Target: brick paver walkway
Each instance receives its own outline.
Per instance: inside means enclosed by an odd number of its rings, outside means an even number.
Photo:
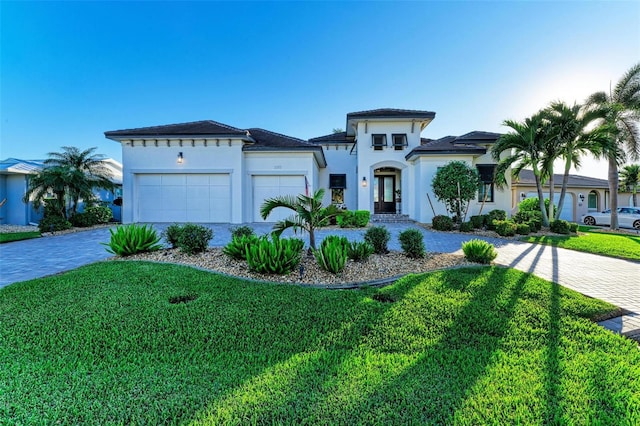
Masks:
[[[496,246],[499,255],[495,263],[531,273],[589,296],[604,300],[632,312],[632,314],[600,323],[608,328],[621,333],[629,333],[640,328],[640,263],[616,259],[547,246],[524,243],[492,238],[483,238]],[[89,231],[10,243],[0,245],[0,288],[15,282],[37,278],[73,269],[86,264],[105,259],[110,256],[99,242],[109,241],[109,230],[104,228]],[[420,228],[424,235],[427,251],[461,254],[461,243],[477,236],[465,234],[432,232]],[[230,239],[229,225],[207,225],[215,231],[210,246],[224,246]],[[364,230],[331,229],[318,231],[318,242],[329,234],[340,234],[352,239],[362,239]],[[389,248],[393,250],[399,250],[398,235],[402,230],[415,225],[399,224],[386,224],[392,235]],[[251,224],[259,235],[270,231],[271,224]],[[157,229],[162,230],[167,225],[156,225]]]

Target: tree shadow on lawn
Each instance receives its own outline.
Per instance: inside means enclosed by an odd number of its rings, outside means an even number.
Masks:
[[[528,277],[524,274],[511,288],[502,287],[508,270],[497,268],[473,268],[463,271],[445,271],[431,275],[427,278],[423,275],[411,276],[382,291],[388,296],[381,302],[363,300],[362,304],[371,303],[391,306],[355,326],[362,333],[357,344],[337,350],[329,348],[297,354],[267,373],[257,376],[228,394],[224,399],[214,402],[195,419],[217,423],[248,421],[252,423],[293,422],[320,423],[329,421],[341,424],[360,423],[453,423],[456,412],[470,391],[492,362],[494,355],[502,346],[501,339],[510,331],[509,323]],[[261,395],[260,401],[252,400],[249,407],[238,405],[238,400],[250,401],[253,395]]]

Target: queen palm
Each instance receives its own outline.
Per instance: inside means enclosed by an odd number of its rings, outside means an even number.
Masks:
[[[581,158],[588,153],[597,158],[601,156],[605,150],[609,148],[608,128],[604,125],[594,127],[590,124],[599,117],[593,111],[589,111],[577,104],[569,106],[563,102],[553,102],[545,111],[545,116],[549,122],[550,130],[550,145],[555,147],[552,153],[564,160],[564,170],[561,190],[557,208],[554,219],[558,219],[561,214],[568,184],[569,174],[571,167],[580,168]]]
[[[640,183],[640,164],[632,164],[624,167],[620,172],[620,176],[621,182],[624,188],[632,193],[633,206],[638,206],[637,201],[637,190]]]
[[[496,186],[503,187],[506,183],[506,173],[511,167],[512,171],[512,177],[516,178],[524,168],[530,167],[533,171],[544,226],[549,226],[549,216],[545,208],[542,184],[548,179],[548,165],[544,164],[542,154],[546,136],[545,125],[545,118],[543,112],[539,112],[521,122],[510,120],[504,120],[503,125],[509,127],[511,131],[503,135],[497,140],[492,149],[492,157],[499,162],[496,167]],[[510,152],[506,157],[501,158],[504,151]]]
[[[617,198],[619,184],[618,167],[627,157],[636,162],[640,157],[640,135],[638,129],[638,121],[640,121],[640,63],[633,66],[627,71],[609,94],[605,92],[596,92],[589,97],[586,103],[600,118],[604,122],[610,126],[608,136],[612,146],[605,153],[608,160],[608,176],[610,196],[611,218],[611,229],[618,229]]]
[[[267,218],[275,208],[282,207],[293,210],[295,214],[274,224],[273,232],[276,236],[280,236],[285,229],[292,228],[296,231],[300,229],[309,233],[309,244],[312,249],[316,250],[315,237],[315,230],[330,218],[336,215],[336,212],[329,209],[325,209],[322,204],[325,191],[321,188],[314,192],[312,196],[303,195],[293,196],[288,195],[276,197],[265,200],[260,209],[260,212],[263,219]]]
[[[45,167],[54,167],[66,169],[68,172],[67,187],[68,194],[71,199],[71,208],[72,214],[76,213],[80,198],[89,200],[93,198],[93,190],[96,188],[111,190],[114,186],[110,179],[111,177],[111,172],[105,165],[104,161],[105,157],[100,154],[95,154],[96,147],[81,150],[76,147],[62,146],[62,152],[52,152],[48,154],[49,158],[44,161]]]

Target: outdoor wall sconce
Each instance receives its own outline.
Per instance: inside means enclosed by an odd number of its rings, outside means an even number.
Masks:
[[[183,162],[183,153],[181,152],[179,152],[177,159],[177,163],[180,164],[184,163]]]
[[[361,186],[363,187],[367,187],[367,181],[366,177],[363,177],[361,182]]]
[[[584,194],[580,193],[579,196],[580,202],[584,202],[585,198]]]
[[[523,192],[521,192],[520,195],[521,199],[524,200],[526,199],[526,194]]]

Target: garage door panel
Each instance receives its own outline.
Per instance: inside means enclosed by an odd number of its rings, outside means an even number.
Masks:
[[[260,209],[265,200],[286,195],[296,196],[305,191],[304,175],[265,175],[263,176],[253,176],[253,220],[256,222],[274,222],[285,219],[294,214],[290,209],[282,208],[275,208],[265,221],[260,214]]]
[[[229,174],[139,174],[136,180],[137,184],[136,195],[138,202],[138,220],[142,222],[231,222],[231,203],[230,178]]]

